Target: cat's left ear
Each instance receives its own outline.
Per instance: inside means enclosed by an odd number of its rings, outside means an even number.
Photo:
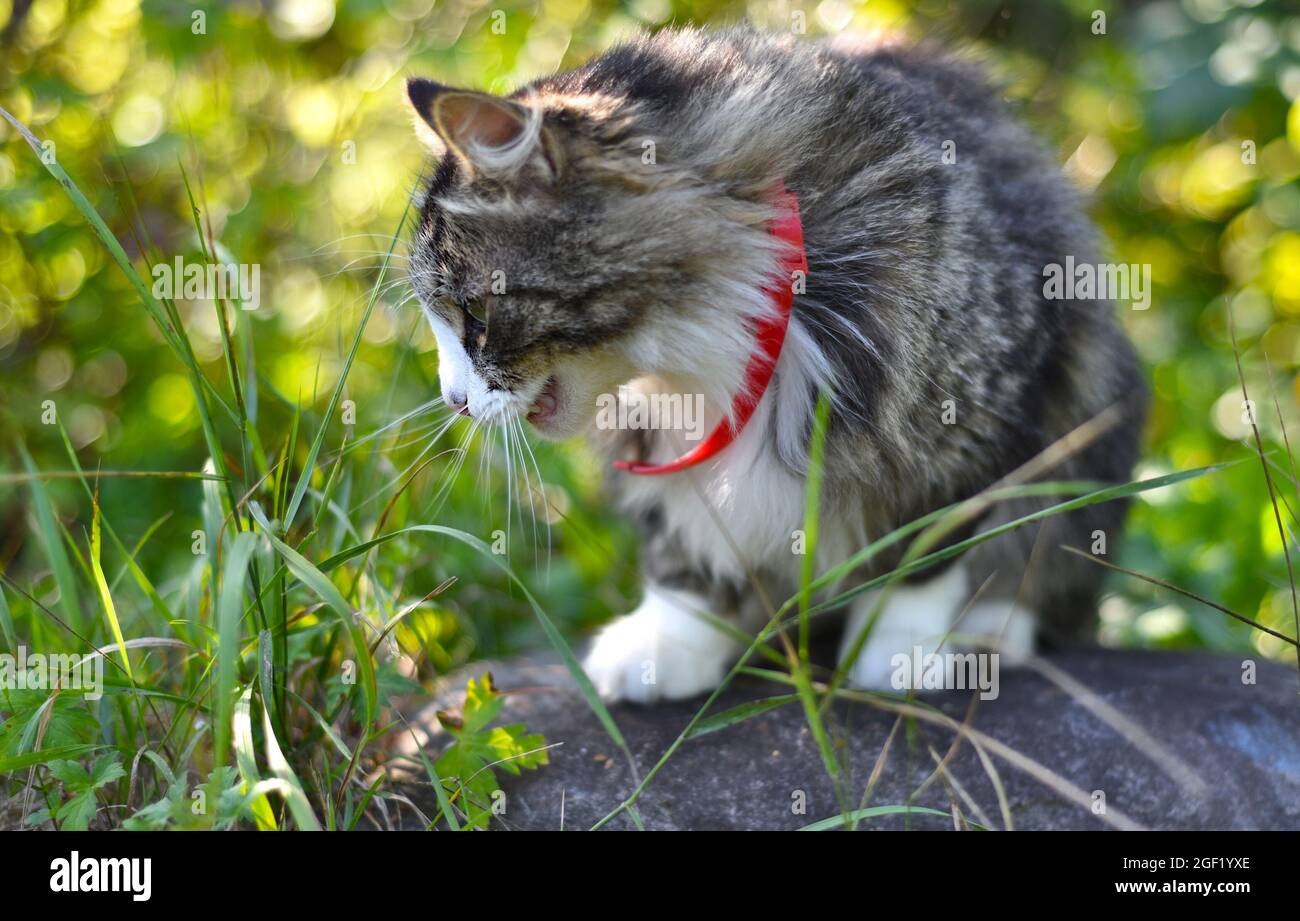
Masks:
[[[438,155],[450,151],[473,173],[500,175],[517,173],[526,166],[534,166],[552,180],[558,176],[560,162],[558,146],[545,125],[542,110],[514,101],[479,92],[453,89],[423,78],[412,78],[407,81],[408,100],[423,126],[417,123],[417,129]]]

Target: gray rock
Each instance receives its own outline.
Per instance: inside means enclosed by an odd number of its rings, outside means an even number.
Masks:
[[[918,718],[903,720],[873,703],[839,700],[826,715],[833,742],[847,766],[844,799],[855,809],[892,731],[892,742],[867,806],[925,806],[951,814],[954,801],[966,820],[1003,828],[1003,802],[1017,829],[1083,829],[1138,826],[1155,829],[1292,829],[1300,827],[1300,685],[1295,669],[1257,660],[1256,684],[1243,683],[1242,659],[1201,653],[1087,651],[1049,657],[1039,669],[1002,669],[998,698],[976,701],[970,721],[992,767],[987,768],[970,740],[961,741],[938,779],[931,750],[945,756],[956,737],[951,727]],[[653,779],[635,805],[647,829],[795,829],[842,812],[799,703],[795,702],[685,742]],[[562,664],[523,658],[476,665],[448,679],[415,721],[419,739],[433,757],[449,742],[434,712],[460,709],[466,677],[490,670],[508,699],[498,722],[523,722],[553,745],[550,764],[515,778],[498,771],[507,800],[501,826],[520,829],[560,829],[587,829],[616,808],[636,787],[630,766],[577,691]],[[705,702],[701,699],[648,706],[618,705],[611,709],[643,777]],[[791,691],[790,687],[743,676],[717,701],[710,713]],[[914,813],[869,817],[860,828],[953,828],[953,817]],[[914,703],[962,722],[972,705],[972,692],[925,692]],[[437,812],[432,788],[415,778],[404,791],[428,816]],[[622,812],[605,827],[632,828],[630,817]]]

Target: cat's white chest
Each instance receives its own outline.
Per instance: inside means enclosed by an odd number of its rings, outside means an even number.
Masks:
[[[780,463],[749,428],[714,461],[675,474],[638,477],[637,482],[623,484],[625,496],[633,507],[658,507],[663,531],[677,542],[688,558],[703,564],[712,575],[745,584],[757,570],[796,576],[807,543],[803,532],[805,480]]]

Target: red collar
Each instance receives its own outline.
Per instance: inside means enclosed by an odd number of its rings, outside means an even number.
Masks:
[[[714,457],[732,443],[744,428],[764,395],[774,372],[786,336],[794,295],[793,273],[801,272],[806,276],[808,269],[797,197],[778,182],[776,200],[780,212],[768,225],[769,234],[787,244],[774,283],[765,288],[776,314],[763,317],[756,322],[755,335],[758,346],[750,356],[743,384],[733,399],[731,422],[725,417],[702,442],[677,459],[658,465],[622,460],[614,461],[614,467],[631,473],[645,475],[674,473],[700,464]]]

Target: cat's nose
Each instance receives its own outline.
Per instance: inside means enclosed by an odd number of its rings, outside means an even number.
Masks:
[[[445,396],[445,400],[450,408],[459,414],[464,415],[469,415],[468,402],[467,396],[465,390],[461,389],[451,389]]]

